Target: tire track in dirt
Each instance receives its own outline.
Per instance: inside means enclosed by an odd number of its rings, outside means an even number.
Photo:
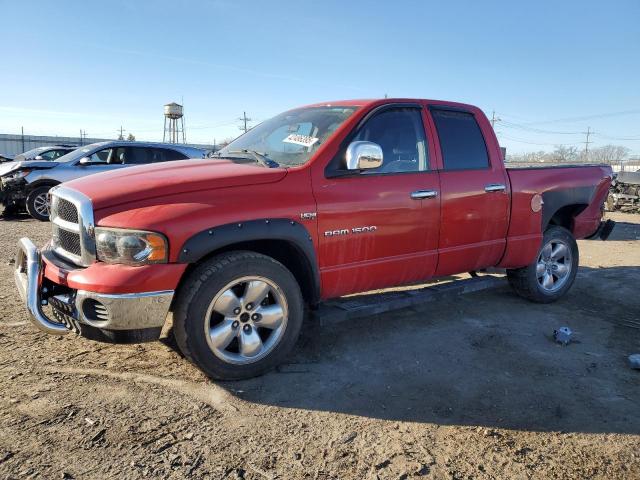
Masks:
[[[238,399],[220,387],[213,384],[200,384],[172,378],[158,376],[135,372],[119,372],[107,370],[91,368],[84,368],[63,367],[59,368],[48,368],[44,370],[49,373],[54,373],[84,375],[106,377],[118,380],[140,384],[152,384],[168,388],[177,393],[188,396],[209,405],[223,414],[227,415],[241,413],[243,409],[237,407]]]

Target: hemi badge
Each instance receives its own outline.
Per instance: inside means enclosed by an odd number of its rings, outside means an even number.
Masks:
[[[303,220],[312,220],[316,219],[317,215],[317,213],[315,212],[305,212],[300,214],[300,218]]]

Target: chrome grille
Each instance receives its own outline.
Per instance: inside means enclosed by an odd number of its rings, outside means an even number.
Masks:
[[[77,233],[67,231],[56,226],[54,226],[54,238],[57,238],[59,247],[79,257],[81,254],[80,235]]]
[[[59,186],[50,190],[51,202],[50,219],[52,223],[53,236],[52,245],[54,252],[63,258],[79,266],[87,266],[95,261],[95,249],[93,211],[90,199],[81,193],[63,186]]]
[[[57,205],[57,213],[58,217],[68,222],[75,223],[79,223],[78,217],[78,213],[77,209],[74,204],[62,198],[58,198]]]

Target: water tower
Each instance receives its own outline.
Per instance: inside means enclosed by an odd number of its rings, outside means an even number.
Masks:
[[[180,136],[182,138],[181,142],[186,144],[183,113],[183,106],[174,102],[164,105],[164,128],[163,141],[171,143],[179,143]]]

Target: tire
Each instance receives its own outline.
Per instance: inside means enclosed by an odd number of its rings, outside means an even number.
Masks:
[[[270,257],[250,251],[236,251],[217,255],[200,265],[188,275],[178,292],[174,309],[174,332],[177,345],[183,354],[211,378],[219,380],[240,380],[260,375],[280,364],[296,344],[303,321],[304,308],[301,290],[293,274],[283,265]]]
[[[52,186],[42,186],[34,189],[27,195],[26,202],[26,208],[28,213],[34,218],[40,221],[49,221],[49,206],[48,193]]]
[[[529,266],[517,269],[507,270],[508,282],[517,294],[531,301],[539,303],[551,303],[565,295],[574,282],[578,270],[579,258],[578,246],[571,232],[561,226],[551,226],[545,231],[541,247],[535,260]]]

